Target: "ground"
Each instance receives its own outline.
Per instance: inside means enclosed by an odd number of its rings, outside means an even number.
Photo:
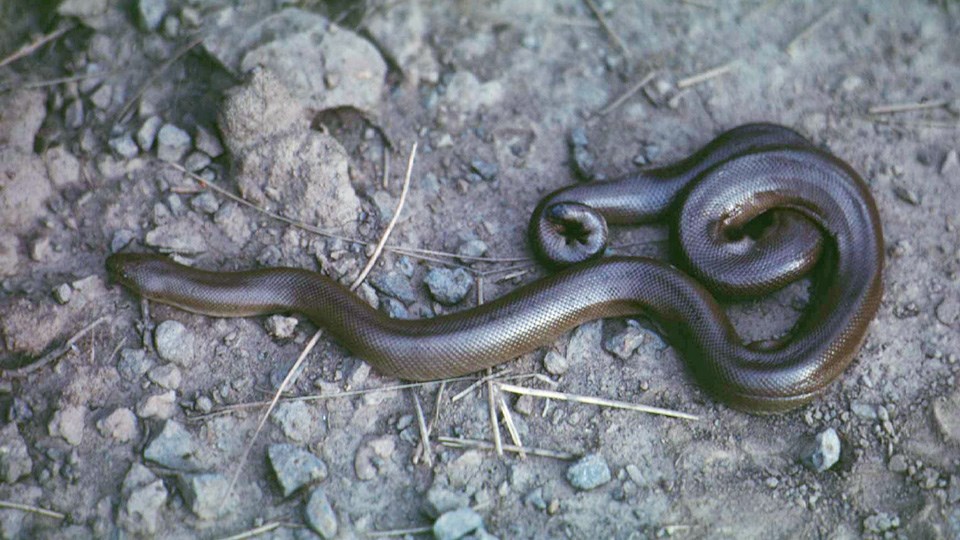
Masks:
[[[0,500],[30,509],[0,508],[0,537],[224,537],[250,530],[272,538],[451,535],[455,529],[505,538],[760,538],[960,538],[960,240],[956,208],[960,201],[960,46],[960,6],[955,2],[617,1],[377,2],[15,1],[0,8],[0,133],[0,358]],[[699,417],[693,421],[578,403],[501,394],[524,446],[550,451],[539,455],[446,446],[440,437],[493,442],[486,385],[460,380],[396,389],[402,381],[381,376],[324,333],[288,392],[320,399],[282,402],[256,437],[262,406],[223,411],[224,406],[268,400],[317,329],[306,318],[212,318],[153,303],[145,314],[138,298],[109,281],[103,260],[114,251],[171,252],[202,268],[228,270],[283,265],[321,270],[348,285],[358,277],[397,208],[413,143],[418,143],[407,194],[389,242],[357,294],[396,316],[427,317],[493,299],[548,273],[532,261],[525,234],[530,213],[542,195],[573,182],[610,178],[688,155],[723,130],[751,121],[784,123],[845,160],[865,178],[880,211],[887,255],[882,305],[853,364],[813,403],[786,414],[760,416],[734,410],[700,388],[677,353],[644,321],[611,320],[587,324],[503,367],[502,383],[674,409]],[[730,306],[730,315],[746,340],[787,330],[807,301],[807,281],[766,298]],[[667,257],[668,233],[663,226],[614,228],[614,252]],[[839,461],[821,472],[803,464],[819,436],[832,430],[839,435]],[[416,413],[421,406],[432,430],[425,458]],[[296,227],[262,210],[322,229],[325,234]],[[209,182],[209,189],[184,174],[184,166]],[[237,470],[231,497],[220,499]],[[229,198],[241,195],[261,210]]]

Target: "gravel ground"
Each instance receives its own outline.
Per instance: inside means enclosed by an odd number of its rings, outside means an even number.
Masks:
[[[0,101],[0,394],[0,538],[219,538],[250,531],[269,538],[355,538],[392,530],[391,536],[454,538],[960,538],[960,240],[956,208],[960,202],[960,5],[952,1],[660,1],[506,0],[496,2],[141,0],[10,1],[0,8]],[[880,208],[888,256],[883,303],[855,363],[814,403],[784,415],[754,416],[728,408],[697,386],[677,354],[645,321],[609,320],[585,324],[548,346],[505,365],[505,383],[681,410],[700,418],[693,421],[502,392],[502,404],[487,401],[488,385],[458,380],[399,389],[324,333],[292,380],[289,393],[318,399],[282,401],[254,438],[263,407],[233,405],[263,402],[277,389],[317,329],[299,316],[217,320],[140,300],[107,280],[104,257],[119,250],[166,252],[205,269],[235,269],[283,265],[319,270],[348,285],[356,280],[398,205],[412,145],[418,143],[408,193],[385,251],[356,293],[395,317],[427,317],[474,306],[545,274],[531,262],[525,234],[530,212],[542,195],[571,182],[609,178],[688,155],[723,130],[752,120],[791,126],[860,170]],[[746,340],[788,330],[808,296],[803,281],[763,300],[730,305],[730,315]],[[666,257],[665,228],[617,227],[612,236],[616,252]],[[504,408],[528,455],[491,452],[490,410]],[[417,414],[433,429],[424,452]],[[484,442],[450,447],[449,438]]]

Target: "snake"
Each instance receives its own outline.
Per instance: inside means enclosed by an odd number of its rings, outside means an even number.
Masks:
[[[281,267],[226,272],[199,269],[174,262],[164,255],[124,252],[108,256],[106,266],[113,279],[143,298],[215,317],[243,317],[282,312],[300,312],[383,375],[419,382],[466,375],[508,361],[552,342],[581,323],[601,318],[637,316],[648,317],[676,348],[697,380],[722,402],[749,413],[782,413],[809,403],[846,369],[857,353],[878,309],[882,292],[883,240],[878,211],[868,186],[849,165],[786,127],[770,124],[746,124],[723,133],[689,157],[669,166],[643,170],[616,180],[570,186],[544,197],[533,214],[530,230],[535,252],[557,270],[489,302],[456,312],[420,319],[391,318],[334,280],[311,270]],[[737,334],[718,298],[738,299],[775,290],[809,273],[813,276],[808,304],[791,330],[779,338],[747,343]],[[650,257],[603,255],[608,222],[627,223],[668,219],[678,258],[675,264]]]

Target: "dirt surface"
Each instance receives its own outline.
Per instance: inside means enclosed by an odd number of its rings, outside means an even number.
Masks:
[[[960,203],[960,6],[956,2],[596,1],[607,30],[583,0],[471,2],[232,2],[66,0],[60,5],[17,0],[0,5],[0,57],[60,28],[52,40],[0,68],[0,353],[7,371],[0,378],[0,500],[52,511],[52,515],[0,506],[0,538],[223,537],[253,529],[268,538],[365,537],[382,530],[398,536],[533,538],[960,538],[960,241],[956,208]],[[408,194],[387,249],[357,293],[394,316],[427,317],[496,297],[545,273],[530,261],[525,232],[530,212],[543,194],[583,178],[604,179],[685,156],[724,130],[752,120],[787,124],[850,163],[867,180],[881,213],[888,256],[883,303],[855,363],[814,403],[787,414],[759,417],[731,409],[704,392],[686,371],[682,358],[645,323],[614,320],[591,323],[505,366],[511,384],[677,409],[700,417],[694,421],[502,393],[522,444],[556,453],[551,457],[446,447],[439,437],[493,441],[486,384],[468,391],[467,379],[365,394],[402,383],[379,375],[324,334],[288,391],[322,400],[282,402],[242,460],[264,408],[219,413],[224,406],[269,398],[316,330],[308,321],[283,318],[215,319],[152,303],[146,320],[137,297],[108,282],[103,260],[115,250],[170,252],[204,269],[235,269],[279,265],[318,269],[349,285],[359,274],[397,205],[412,144],[419,144]],[[797,283],[768,299],[730,306],[731,316],[746,339],[759,339],[788,329],[807,300],[807,283]],[[667,233],[662,227],[616,227],[615,252],[665,257]],[[230,194],[335,235],[304,231],[202,186],[166,162],[178,163]],[[839,461],[820,472],[803,463],[815,447],[828,454],[839,440]],[[417,399],[432,430],[427,456],[420,454]],[[487,261],[398,250],[397,246],[488,257]],[[902,113],[869,109],[900,103],[924,105]],[[229,498],[224,490],[239,465],[243,468]],[[618,101],[652,72],[644,88]]]

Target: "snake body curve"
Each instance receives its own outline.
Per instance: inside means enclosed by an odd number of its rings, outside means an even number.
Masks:
[[[779,286],[816,266],[819,272],[808,308],[787,338],[745,345],[709,289],[688,274],[662,261],[639,257],[608,257],[572,265],[486,304],[452,314],[418,320],[392,319],[366,304],[347,289],[321,274],[301,269],[275,268],[235,272],[213,272],[185,267],[158,255],[116,254],[106,259],[109,272],[122,284],[146,298],[210,316],[234,317],[293,311],[304,314],[381,373],[410,380],[429,380],[465,374],[499,364],[550,342],[576,325],[599,318],[641,314],[656,321],[684,356],[695,374],[714,394],[735,407],[752,412],[782,412],[809,402],[843,371],[855,355],[878,308],[882,287],[883,243],[878,214],[868,189],[851,167],[784,128],[764,124],[744,126],[721,136],[669,174],[661,169],[650,181],[660,182],[652,204],[638,201],[643,195],[619,186],[620,198],[609,196],[611,185],[599,184],[578,187],[580,200],[568,191],[539,206],[538,212],[550,212],[557,202],[568,207],[554,214],[581,216],[593,211],[588,204],[597,200],[595,188],[605,197],[615,222],[629,217],[622,206],[654,206],[653,218],[672,212],[683,225],[674,231],[687,265],[694,268],[698,260],[740,261],[758,259],[765,251],[774,250],[778,269],[760,285],[728,268],[705,279],[720,295],[762,291]],[[736,232],[775,209],[777,214],[766,232],[753,236]],[[784,253],[798,251],[799,258]]]

